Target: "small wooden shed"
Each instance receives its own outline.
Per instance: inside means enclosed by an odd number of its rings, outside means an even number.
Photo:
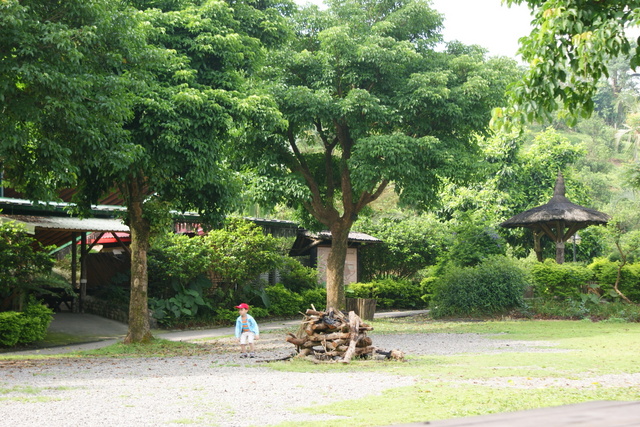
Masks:
[[[330,231],[324,231],[316,233],[303,229],[298,232],[296,239],[289,253],[290,256],[297,257],[308,257],[307,265],[311,267],[317,267],[319,274],[319,281],[322,283],[326,282],[326,270],[327,260],[331,247],[332,236]],[[358,249],[363,245],[380,243],[381,240],[367,234],[359,232],[350,232],[348,236],[348,242],[347,257],[345,262],[344,279],[344,284],[354,283],[360,281],[360,270]]]

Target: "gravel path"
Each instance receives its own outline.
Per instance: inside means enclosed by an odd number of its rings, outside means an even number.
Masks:
[[[257,343],[259,359],[239,359],[235,340],[226,338],[209,342],[212,351],[210,355],[193,357],[134,359],[57,359],[34,361],[0,361],[0,426],[60,425],[69,426],[155,426],[165,424],[180,424],[232,426],[271,425],[287,421],[325,421],[337,418],[329,415],[311,415],[296,412],[297,408],[330,403],[379,394],[386,389],[411,385],[419,380],[411,377],[369,372],[303,373],[273,371],[259,361],[263,359],[272,359],[290,355],[294,346],[285,342],[282,335],[264,334]],[[407,355],[446,355],[466,353],[488,353],[522,351],[555,351],[545,343],[519,342],[492,339],[478,334],[406,334],[402,335],[371,335],[375,345],[385,350],[400,349]],[[307,392],[310,385],[318,386],[314,394]],[[633,378],[640,385],[640,378]]]

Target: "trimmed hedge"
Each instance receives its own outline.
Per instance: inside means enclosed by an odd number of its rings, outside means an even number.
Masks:
[[[574,298],[579,296],[589,281],[593,280],[594,276],[592,271],[588,268],[582,265],[570,263],[558,264],[553,259],[547,259],[542,263],[536,263],[531,268],[531,274],[533,279],[536,296],[562,298]]]
[[[267,309],[271,315],[284,317],[296,315],[300,310],[303,304],[303,299],[301,295],[286,288],[280,283],[264,288],[268,300]]]
[[[10,347],[27,344],[41,340],[46,336],[47,330],[53,318],[53,311],[47,307],[41,304],[31,304],[22,312],[16,312],[12,311],[4,312],[0,312],[0,345]]]
[[[587,267],[594,273],[596,281],[606,297],[619,298],[613,289],[617,276],[619,262],[611,261],[605,258],[597,258]],[[623,294],[636,303],[640,303],[640,263],[626,264],[621,271],[621,277],[619,289]]]

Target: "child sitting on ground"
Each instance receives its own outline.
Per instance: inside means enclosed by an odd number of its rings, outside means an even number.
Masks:
[[[246,357],[255,358],[254,347],[254,339],[259,339],[259,331],[258,324],[252,316],[248,314],[250,308],[248,304],[242,303],[234,307],[238,309],[239,315],[236,321],[235,335],[239,342],[241,347],[241,358],[248,358]],[[249,347],[249,353],[246,352],[247,343]]]

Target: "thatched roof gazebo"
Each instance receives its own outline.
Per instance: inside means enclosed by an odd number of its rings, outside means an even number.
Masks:
[[[563,175],[559,171],[554,190],[554,194],[549,202],[516,215],[500,224],[503,227],[510,228],[521,227],[530,228],[534,235],[534,249],[539,261],[542,261],[542,252],[540,240],[545,233],[556,245],[556,262],[560,264],[564,262],[564,254],[565,242],[573,236],[578,230],[583,229],[591,225],[604,225],[610,220],[610,216],[604,213],[577,205],[569,201],[565,196],[565,187]]]

